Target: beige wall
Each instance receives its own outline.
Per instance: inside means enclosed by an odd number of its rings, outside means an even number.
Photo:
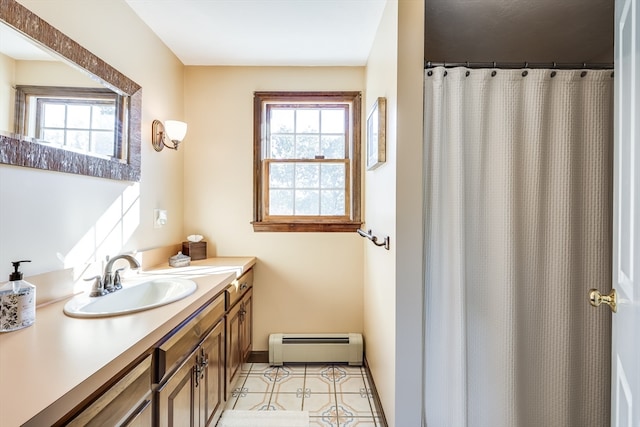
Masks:
[[[391,250],[387,252],[366,244],[364,266],[365,276],[364,307],[367,356],[388,423],[391,427],[416,426],[421,424],[422,314],[422,118],[423,28],[424,2],[420,0],[388,1],[368,60],[366,88],[368,107],[380,96],[386,96],[388,105],[387,120],[387,161],[385,165],[365,175],[365,212],[366,226],[383,235],[391,235]]]
[[[363,249],[362,238],[355,233],[294,233],[254,232],[251,224],[253,211],[253,91],[296,91],[337,90],[364,91],[364,68],[228,67],[186,67],[185,104],[186,120],[191,124],[185,146],[185,232],[203,234],[209,243],[209,253],[223,256],[250,255],[257,257],[255,294],[254,351],[268,350],[268,334],[280,332],[362,332],[363,328]]]
[[[183,181],[183,153],[166,150],[156,154],[149,141],[152,119],[183,118],[183,65],[137,17],[123,0],[104,1],[100,0],[19,0],[22,4],[142,86],[142,178],[140,183],[123,182],[5,165],[0,165],[0,281],[7,280],[12,260],[31,259],[33,263],[24,265],[25,276],[66,269],[71,272],[54,286],[64,288],[68,280],[75,280],[84,276],[87,263],[106,254],[170,244],[180,241],[183,235],[182,201]],[[169,210],[169,224],[161,229],[153,229],[153,210],[156,206]]]
[[[4,130],[7,131],[12,129],[14,109],[14,92],[12,88],[15,72],[15,61],[6,55],[0,54],[0,131]]]
[[[397,162],[396,152],[397,140],[397,33],[398,29],[397,12],[398,6],[397,2],[389,2],[386,7],[367,64],[366,111],[368,115],[377,97],[387,97],[387,120],[386,163],[374,170],[365,173],[365,211],[366,229],[372,229],[375,235],[390,236],[390,251],[365,243],[364,278],[365,282],[364,301],[364,315],[367,359],[388,421],[392,423],[395,412],[395,376],[396,356],[394,351],[396,335],[395,259],[397,250],[396,237],[396,184]]]

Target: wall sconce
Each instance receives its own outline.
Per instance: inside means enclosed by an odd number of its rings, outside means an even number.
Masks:
[[[158,120],[153,120],[152,125],[152,144],[155,150],[159,152],[165,147],[170,149],[177,150],[180,143],[184,138],[187,130],[187,124],[184,122],[172,120],[168,120],[163,123]],[[165,141],[167,139],[173,144],[168,146]]]

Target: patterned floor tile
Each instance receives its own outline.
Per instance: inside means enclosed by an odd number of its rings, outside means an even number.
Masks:
[[[279,367],[270,366],[269,364],[254,363],[249,371],[248,375],[271,376],[275,376]]]
[[[305,376],[288,376],[288,377],[280,377],[274,385],[273,392],[276,393],[295,393],[299,390],[303,390],[305,385]]]
[[[270,406],[273,407],[277,410],[294,410],[298,411],[302,410],[303,402],[303,394],[289,393],[273,393],[270,403]]]
[[[309,427],[338,427],[337,419],[327,419],[320,417],[310,417]]]
[[[286,364],[281,367],[280,368],[287,371],[292,375],[297,376],[304,376],[306,373],[306,364]]]
[[[305,388],[309,389],[313,393],[334,393],[335,389],[334,383],[330,380],[325,377],[317,375],[307,375],[305,378]]]
[[[224,409],[265,410],[304,410],[310,413],[310,427],[387,427],[375,407],[375,400],[367,374],[364,368],[338,364],[289,364],[278,367],[263,363],[243,364],[238,380]]]
[[[239,410],[269,410],[269,402],[271,397],[271,393],[247,393],[238,397],[235,404],[234,409]]]
[[[306,369],[306,373],[309,374],[319,374],[325,371],[329,370],[333,370],[333,365],[331,364],[307,364]]]
[[[246,379],[242,387],[242,391],[246,393],[269,393],[273,390],[274,384],[269,377],[255,375],[255,376],[249,375]]]
[[[381,427],[381,424],[379,424],[379,421],[372,417],[366,417],[362,418],[352,418],[348,420],[343,421],[341,418],[339,421],[339,427]]]
[[[304,397],[303,402],[303,406],[302,410],[308,411],[311,416],[324,416],[329,413],[336,413],[335,400],[335,394],[315,394],[311,393],[310,395]]]
[[[366,416],[373,417],[371,406],[368,398],[366,395],[352,394],[349,393],[345,394],[336,394],[338,409],[339,407],[339,418],[342,413],[351,417],[364,417]]]
[[[335,384],[337,394],[338,393],[357,393],[366,392],[367,387],[363,377],[361,375],[359,376],[354,375],[352,376],[336,377]]]

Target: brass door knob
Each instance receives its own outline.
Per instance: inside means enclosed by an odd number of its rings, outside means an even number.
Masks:
[[[595,289],[591,289],[589,292],[589,298],[591,306],[597,307],[604,303],[609,306],[612,312],[617,312],[617,295],[615,289],[612,289],[608,295],[602,295],[599,291]]]

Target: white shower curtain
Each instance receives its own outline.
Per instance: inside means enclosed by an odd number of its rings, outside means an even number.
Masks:
[[[437,68],[425,72],[426,239],[424,418],[427,427],[601,427],[609,424],[610,398],[610,313],[590,307],[587,295],[590,288],[608,289],[611,279],[612,129],[612,71],[524,70]]]

